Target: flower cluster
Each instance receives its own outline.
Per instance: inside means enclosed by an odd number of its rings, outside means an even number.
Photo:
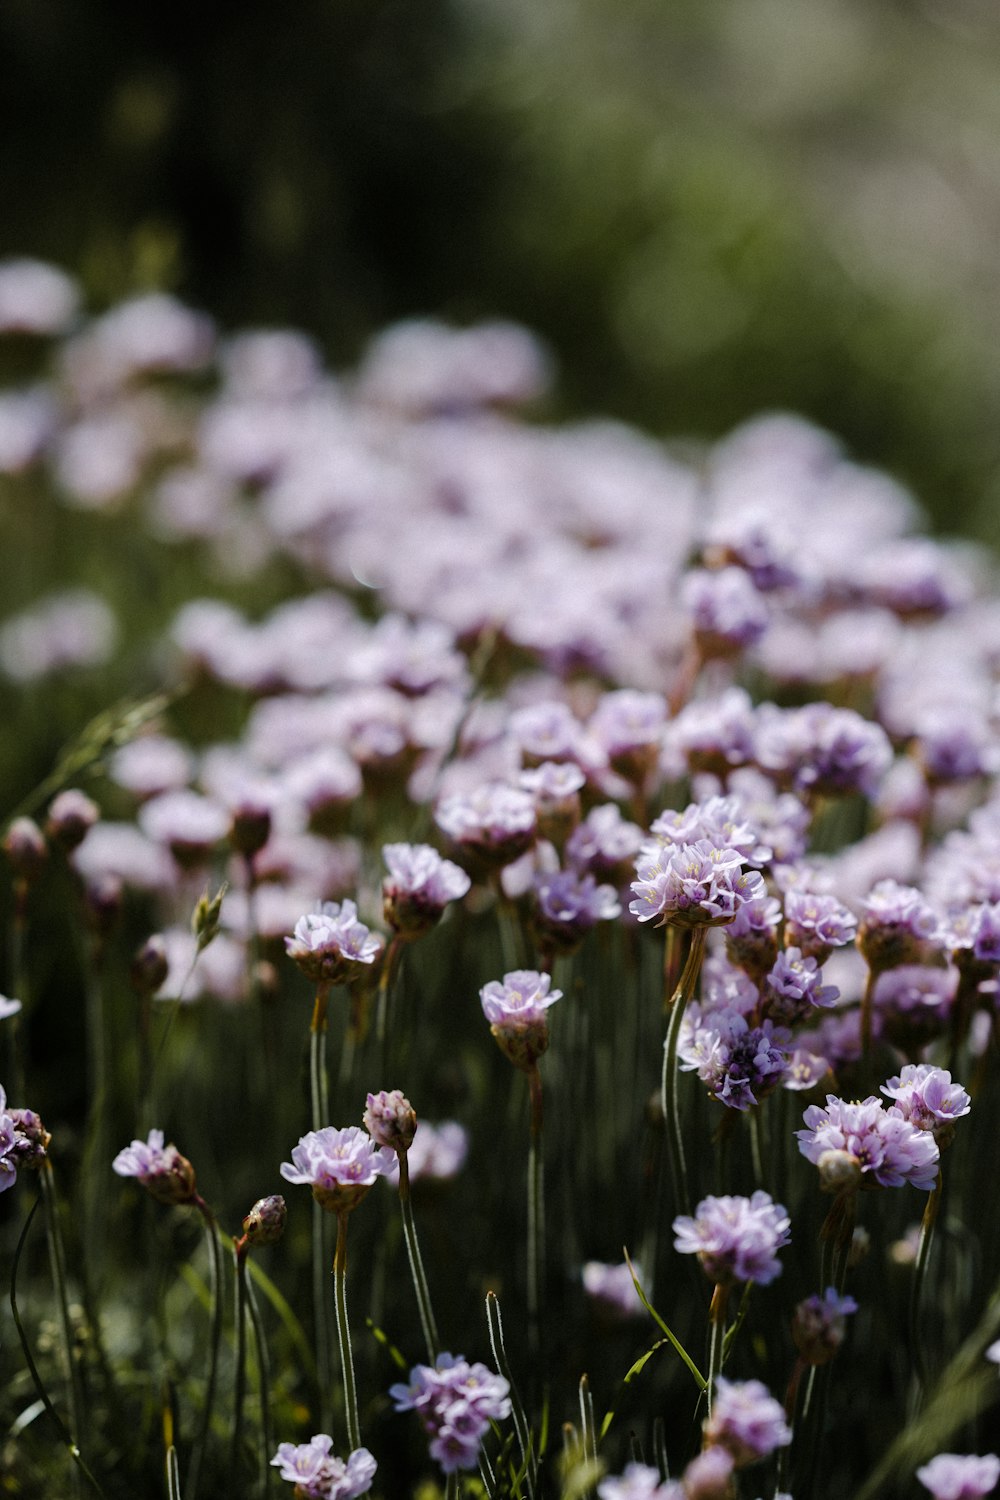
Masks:
[[[134,1140],[117,1154],[112,1163],[113,1170],[120,1176],[135,1177],[155,1200],[170,1205],[179,1205],[194,1201],[196,1197],[195,1174],[191,1164],[172,1143],[165,1145],[163,1130],[150,1129],[146,1142]]]
[[[270,1463],[279,1470],[280,1477],[296,1485],[295,1494],[298,1500],[354,1500],[368,1493],[377,1469],[376,1461],[366,1448],[358,1448],[351,1453],[346,1461],[333,1455],[333,1439],[325,1434],[317,1434],[306,1444],[281,1443]]]
[[[294,936],[285,938],[286,951],[307,977],[319,984],[330,985],[344,982],[375,962],[382,950],[383,942],[358,920],[356,904],[346,898],[342,903],[330,902],[323,904],[319,911],[305,915],[295,925]]]
[[[323,1208],[339,1214],[350,1211],[358,1204],[378,1178],[389,1174],[395,1162],[395,1152],[383,1146],[377,1146],[366,1132],[358,1127],[326,1127],[303,1135],[291,1153],[291,1161],[280,1165],[281,1175],[290,1183],[310,1186],[315,1199]]]
[[[853,1103],[828,1094],[825,1108],[817,1105],[808,1106],[803,1116],[806,1128],[796,1132],[801,1154],[828,1174],[835,1171],[836,1181],[842,1185],[852,1175],[859,1185],[897,1186],[907,1183],[927,1192],[935,1185],[940,1153],[932,1131],[920,1130],[896,1104],[888,1108],[875,1096]]]
[[[419,1365],[411,1370],[409,1385],[397,1384],[389,1388],[397,1411],[415,1410],[430,1439],[430,1452],[445,1474],[475,1467],[482,1440],[491,1423],[507,1417],[511,1409],[508,1381],[478,1363],[471,1364],[463,1358],[444,1353],[438,1356],[434,1366]]]
[[[750,1199],[736,1196],[707,1197],[697,1207],[694,1217],[680,1216],[674,1220],[675,1247],[679,1252],[696,1254],[709,1278],[715,1283],[750,1282],[766,1285],[781,1273],[781,1265],[776,1252],[790,1242],[790,1221],[784,1206],[775,1203],[768,1193],[758,1189]]]

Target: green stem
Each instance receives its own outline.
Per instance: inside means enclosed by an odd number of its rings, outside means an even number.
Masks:
[[[230,1465],[233,1481],[238,1482],[242,1464],[243,1419],[246,1388],[246,1370],[247,1276],[246,1267],[248,1248],[245,1242],[237,1240],[234,1245],[235,1289],[235,1312],[234,1319],[235,1341],[234,1394],[233,1426]]]
[[[710,1308],[710,1328],[708,1358],[707,1391],[707,1413],[711,1418],[715,1383],[722,1369],[725,1346],[726,1313],[729,1294],[729,1285],[717,1283],[714,1290]]]
[[[329,1122],[328,1075],[326,1060],[328,1001],[330,988],[322,984],[316,993],[310,1027],[310,1093],[312,1129],[319,1132]]]
[[[677,1057],[680,1033],[685,1009],[692,995],[703,958],[707,928],[702,925],[691,928],[691,941],[687,959],[672,1001],[664,1050],[661,1096],[668,1150],[676,1202],[682,1214],[691,1214],[690,1194],[680,1120]]]
[[[528,1073],[530,1097],[530,1134],[528,1168],[527,1227],[527,1302],[529,1322],[529,1341],[535,1357],[540,1352],[542,1343],[542,1308],[545,1255],[545,1237],[542,1136],[543,1104],[541,1076],[536,1061]]]
[[[347,1248],[347,1229],[349,1212],[339,1212],[337,1216],[337,1237],[334,1264],[334,1281],[336,1313],[344,1387],[345,1409],[349,1450],[352,1452],[361,1446],[360,1428],[352,1350],[346,1300]]]
[[[270,1362],[265,1332],[252,1280],[247,1279],[247,1304],[256,1348],[260,1402],[262,1489],[264,1496],[270,1495],[273,1472],[270,1460],[274,1450],[270,1422]]]
[[[326,1413],[326,1419],[332,1424],[332,1331],[330,1325],[331,1313],[327,1285],[329,1259],[327,1245],[326,1212],[315,1199],[312,1206],[312,1260],[316,1357],[321,1409]]]
[[[396,979],[399,971],[404,944],[397,933],[390,941],[379,980],[376,1016],[376,1037],[382,1060],[383,1075],[388,1077],[392,1011]]]
[[[398,1151],[399,1169],[399,1196],[407,1251],[429,1363],[434,1364],[439,1348],[439,1338],[431,1304],[430,1295],[418,1242],[411,1202],[407,1155],[404,1148]]]
[[[47,1157],[40,1163],[39,1174],[40,1188],[46,1216],[46,1228],[51,1272],[56,1293],[67,1374],[67,1389],[70,1412],[70,1435],[75,1446],[84,1426],[84,1403],[79,1365],[74,1352],[75,1340],[70,1312],[64,1243],[60,1226],[53,1171],[51,1162]]]
[[[206,1202],[197,1193],[191,1202],[201,1214],[204,1222],[210,1262],[210,1337],[208,1374],[204,1393],[197,1438],[193,1446],[188,1473],[187,1500],[196,1500],[201,1470],[209,1438],[217,1385],[223,1314],[223,1293],[224,1265],[221,1245],[215,1219]]]
[[[919,1316],[923,1290],[926,1280],[932,1242],[943,1190],[943,1175],[939,1165],[935,1184],[928,1196],[923,1216],[910,1296],[909,1309],[910,1348],[913,1359],[916,1384],[916,1411],[920,1407],[927,1381],[926,1352],[921,1332]]]
[[[453,1471],[446,1476],[444,1496],[444,1500],[459,1500],[460,1491],[459,1488],[459,1479],[457,1471]]]

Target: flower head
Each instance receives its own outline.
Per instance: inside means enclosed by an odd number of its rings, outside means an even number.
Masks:
[[[762,878],[757,871],[745,871],[740,853],[732,848],[719,848],[704,838],[693,843],[661,847],[645,844],[636,864],[637,879],[631,885],[637,899],[629,902],[629,910],[642,922],[656,919],[659,923],[685,926],[716,925],[729,923],[744,902],[763,898],[766,893]]]
[[[955,1122],[971,1110],[971,1098],[960,1085],[952,1083],[950,1072],[925,1064],[907,1064],[898,1076],[889,1079],[881,1088],[881,1092],[893,1099],[905,1118],[919,1129],[931,1132],[939,1145],[949,1143],[953,1134]]]
[[[562,996],[561,990],[550,991],[550,976],[536,971],[511,971],[500,981],[490,981],[480,991],[482,1008],[498,1044],[515,1066],[525,1069],[533,1067],[548,1045],[548,1008]]]
[[[719,1375],[716,1384],[715,1399],[711,1418],[705,1424],[705,1436],[708,1444],[725,1447],[732,1456],[736,1467],[742,1467],[768,1455],[792,1440],[782,1407],[759,1381],[732,1382]]]
[[[417,1118],[412,1106],[399,1089],[367,1094],[367,1106],[363,1118],[364,1127],[376,1143],[395,1152],[408,1151],[417,1130]]]
[[[475,1467],[483,1438],[491,1423],[507,1417],[511,1410],[508,1381],[481,1365],[444,1353],[439,1355],[434,1366],[419,1365],[410,1370],[410,1385],[396,1384],[389,1389],[397,1411],[415,1410],[431,1441],[430,1452],[445,1474]]]
[[[834,1287],[829,1287],[823,1295],[814,1294],[797,1305],[792,1322],[793,1339],[801,1355],[811,1366],[825,1364],[831,1359],[843,1341],[846,1329],[845,1318],[857,1311],[857,1303],[852,1297],[839,1295]]]
[[[368,928],[358,920],[356,904],[346,898],[342,903],[324,902],[318,911],[303,916],[296,924],[293,937],[285,937],[286,951],[307,977],[320,984],[335,984],[344,982],[375,962],[383,948],[382,939],[371,934]]]
[[[977,1500],[992,1493],[1000,1476],[1000,1457],[994,1454],[982,1456],[968,1455],[939,1454],[917,1471],[917,1478],[936,1500]]]
[[[151,1129],[146,1142],[134,1140],[117,1154],[112,1164],[113,1169],[118,1175],[137,1178],[140,1183],[157,1201],[170,1205],[177,1205],[192,1202],[196,1196],[194,1167],[172,1143],[165,1146],[163,1130]]]
[[[329,1127],[307,1133],[291,1151],[292,1160],[281,1164],[280,1173],[288,1182],[311,1186],[314,1198],[322,1207],[338,1214],[350,1211],[358,1204],[379,1176],[387,1175],[395,1161],[394,1151],[376,1145],[368,1134],[357,1126],[340,1129]]]
[[[670,1481],[662,1482],[658,1470],[645,1464],[630,1462],[620,1477],[609,1476],[599,1482],[597,1488],[598,1500],[684,1500],[685,1492],[678,1482]]]
[[[383,882],[384,918],[400,936],[415,937],[429,930],[440,918],[449,902],[463,897],[471,886],[470,878],[459,866],[443,858],[430,845],[398,843],[383,846],[383,855],[390,874]]]
[[[825,1108],[817,1105],[808,1106],[803,1116],[806,1128],[796,1132],[801,1152],[813,1163],[823,1167],[823,1159],[829,1152],[853,1166],[853,1174],[863,1184],[876,1183],[886,1186],[897,1186],[907,1182],[925,1191],[933,1187],[937,1176],[939,1150],[931,1132],[921,1131],[907,1119],[897,1105],[887,1108],[873,1095],[860,1102],[848,1102],[828,1094]]]
[[[681,1252],[697,1254],[707,1275],[716,1283],[749,1282],[767,1284],[780,1274],[781,1268],[776,1252],[790,1242],[790,1220],[784,1207],[774,1202],[768,1193],[757,1190],[750,1199],[735,1196],[707,1197],[698,1206],[694,1217],[680,1216],[674,1220],[675,1248]]]
[[[325,1434],[317,1434],[306,1444],[281,1443],[271,1464],[279,1469],[280,1477],[296,1485],[295,1494],[301,1500],[354,1500],[368,1492],[377,1468],[376,1461],[366,1448],[355,1449],[345,1462],[332,1453],[333,1439]]]
[[[456,847],[489,869],[496,869],[515,860],[530,847],[536,837],[536,814],[534,801],[528,792],[500,783],[481,787],[467,795],[456,795],[445,799],[435,812],[435,821]]]

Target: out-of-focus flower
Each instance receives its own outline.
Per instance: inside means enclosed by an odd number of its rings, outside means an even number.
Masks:
[[[864,913],[857,932],[857,945],[870,967],[875,971],[921,962],[939,946],[940,922],[937,914],[919,890],[914,887],[902,885],[891,879],[883,879],[874,886],[864,903]]]
[[[415,1410],[430,1439],[430,1453],[446,1474],[475,1467],[483,1438],[492,1422],[504,1420],[511,1412],[508,1381],[481,1365],[444,1353],[439,1355],[434,1366],[419,1365],[410,1370],[410,1385],[396,1384],[389,1389],[397,1411]]]
[[[548,1008],[562,997],[562,991],[550,989],[550,975],[536,971],[511,971],[500,981],[490,981],[479,991],[482,1007],[492,1033],[507,1057],[519,1068],[528,1069],[533,1067],[548,1045]]]
[[[769,612],[766,602],[745,571],[737,566],[716,570],[691,570],[685,577],[682,589],[683,602],[691,617],[693,632],[701,654],[706,658],[734,656],[760,639],[769,624]]]
[[[466,872],[452,862],[443,858],[430,845],[397,843],[383,846],[383,854],[389,873],[383,883],[383,909],[385,920],[400,936],[412,938],[423,934],[436,924],[448,903],[465,897],[472,883]]]
[[[78,847],[99,818],[99,809],[92,799],[78,789],[70,788],[59,793],[50,804],[46,819],[45,831],[50,840],[60,846],[64,851],[69,852]]]
[[[6,620],[0,628],[0,668],[8,677],[21,682],[35,681],[57,670],[102,666],[109,660],[117,644],[118,626],[112,611],[103,599],[85,588],[49,594],[23,612]]]
[[[112,1163],[113,1170],[120,1176],[135,1177],[154,1199],[169,1206],[190,1203],[196,1199],[195,1175],[193,1166],[173,1144],[165,1145],[163,1130],[151,1129],[146,1142],[133,1140],[130,1145],[119,1152]]]
[[[407,1159],[411,1186],[420,1180],[429,1183],[449,1181],[459,1173],[466,1162],[469,1147],[468,1132],[456,1121],[447,1121],[434,1125],[422,1120],[407,1154]],[[398,1181],[398,1162],[394,1161],[393,1167],[388,1176],[393,1185]]]
[[[225,810],[216,802],[185,787],[156,796],[143,804],[138,816],[139,827],[152,841],[166,846],[182,869],[195,868],[207,862],[216,846],[226,837],[229,826],[229,818]]]
[[[825,1364],[833,1357],[843,1341],[846,1330],[846,1317],[857,1311],[857,1303],[853,1297],[839,1295],[834,1287],[829,1287],[822,1296],[815,1294],[805,1299],[796,1306],[792,1323],[792,1335],[799,1353],[811,1365]]]
[[[707,1197],[698,1205],[694,1217],[680,1216],[674,1220],[675,1247],[680,1253],[696,1253],[707,1275],[714,1283],[754,1282],[765,1286],[780,1273],[782,1267],[776,1252],[790,1242],[790,1220],[784,1207],[776,1203],[767,1192],[757,1190],[750,1199],[736,1196]]]
[[[376,1461],[367,1448],[354,1449],[346,1461],[333,1455],[333,1439],[325,1434],[317,1434],[306,1444],[281,1443],[270,1463],[279,1469],[280,1478],[296,1485],[295,1494],[301,1500],[355,1500],[369,1491],[377,1469]]]
[[[792,1440],[782,1407],[759,1381],[732,1382],[719,1375],[716,1384],[715,1399],[711,1416],[704,1427],[706,1442],[726,1448],[733,1458],[736,1467],[740,1468],[768,1455]]]
[[[341,903],[325,902],[319,911],[305,915],[296,923],[294,936],[285,938],[286,951],[307,977],[321,984],[336,984],[345,982],[375,962],[382,950],[383,942],[357,919],[357,908],[353,901],[346,899]]]
[[[822,985],[822,972],[815,958],[803,956],[799,949],[790,947],[780,953],[765,978],[762,1004],[765,1014],[777,1023],[792,1025],[806,1018],[814,1007],[827,1008],[835,1004],[840,993],[836,985]]]
[[[970,1455],[940,1454],[916,1471],[917,1478],[936,1500],[977,1500],[992,1493],[1000,1477],[1000,1457],[994,1454],[982,1456]]]
[[[0,995],[0,1020],[6,1019],[19,1013],[22,1008],[22,1001],[10,998]]]
[[[79,303],[79,290],[73,279],[60,269],[45,262],[29,258],[18,258],[0,262],[0,333],[16,333],[36,335],[53,335],[65,332],[76,315]]]
[[[534,904],[531,919],[532,927],[542,949],[555,953],[571,953],[581,944],[589,931],[600,921],[610,920],[620,915],[621,907],[614,889],[611,885],[598,885],[592,875],[579,875],[571,869],[537,874],[533,884]]]
[[[599,1500],[685,1500],[685,1492],[682,1486],[674,1481],[663,1482],[657,1469],[633,1461],[627,1465],[621,1477],[609,1476],[598,1482],[597,1489]]]
[[[481,787],[467,795],[456,795],[443,800],[435,812],[435,821],[458,850],[491,870],[510,863],[530,847],[536,836],[536,814],[534,801],[528,792],[500,783]]]
[[[415,1110],[399,1089],[367,1094],[367,1105],[363,1118],[364,1127],[376,1143],[395,1152],[408,1151],[414,1139],[417,1128],[417,1120]]]
[[[638,1262],[633,1262],[631,1270],[627,1263],[609,1264],[596,1261],[588,1261],[583,1266],[581,1276],[584,1289],[588,1296],[597,1307],[617,1318],[642,1316],[645,1310],[636,1290],[632,1272],[642,1285],[643,1280],[642,1271]]]
[[[338,1214],[350,1211],[359,1203],[379,1176],[387,1176],[395,1160],[394,1152],[375,1144],[369,1135],[359,1127],[325,1128],[303,1135],[291,1152],[292,1161],[280,1164],[281,1175],[289,1182],[311,1186],[314,1198],[323,1208]]]

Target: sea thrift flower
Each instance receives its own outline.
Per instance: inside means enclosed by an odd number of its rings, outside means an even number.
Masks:
[[[844,1339],[846,1330],[846,1317],[857,1311],[857,1303],[852,1297],[839,1295],[834,1287],[829,1287],[823,1295],[814,1294],[797,1305],[792,1322],[793,1339],[800,1354],[811,1365],[825,1364],[834,1356]]]
[[[646,1465],[634,1462],[628,1464],[620,1477],[606,1477],[597,1484],[598,1500],[685,1500],[685,1492],[679,1483],[672,1481],[661,1482],[659,1470]]]
[[[358,1447],[345,1461],[333,1455],[333,1439],[325,1434],[317,1434],[306,1444],[281,1443],[271,1464],[279,1469],[281,1478],[296,1485],[295,1496],[302,1500],[355,1500],[368,1492],[377,1469],[376,1461],[367,1449]]]
[[[242,1223],[244,1238],[247,1245],[263,1245],[275,1243],[280,1240],[284,1232],[287,1214],[285,1199],[279,1195],[270,1195],[256,1201]]]
[[[771,1396],[764,1385],[758,1381],[732,1382],[719,1375],[716,1384],[715,1398],[711,1418],[704,1424],[706,1443],[724,1447],[731,1455],[737,1468],[750,1464],[791,1442],[791,1434],[780,1403]]]
[[[645,1312],[633,1280],[633,1271],[641,1286],[643,1279],[642,1272],[638,1262],[633,1262],[632,1269],[625,1263],[613,1265],[589,1260],[583,1266],[581,1276],[585,1292],[599,1308],[619,1318],[641,1315]]]
[[[717,1100],[731,1108],[747,1110],[775,1089],[785,1074],[789,1033],[780,1029],[776,1031],[771,1020],[765,1020],[760,1026],[751,1027],[745,1017],[734,1010],[713,1010],[705,1013],[695,1004],[683,1020],[679,1049],[682,1071],[695,1070]]]
[[[620,915],[621,907],[614,889],[611,885],[598,885],[592,875],[579,875],[572,870],[536,874],[533,887],[535,903],[531,918],[532,927],[542,949],[557,953],[570,953],[580,946],[587,934],[599,921],[610,920]]]
[[[528,792],[500,783],[480,787],[470,794],[447,797],[435,811],[435,822],[460,851],[485,867],[495,869],[512,862],[531,847],[536,835],[536,814],[534,801]]]
[[[889,1079],[881,1088],[881,1092],[894,1100],[904,1117],[920,1130],[930,1131],[940,1147],[951,1142],[955,1122],[971,1110],[971,1098],[960,1085],[952,1083],[950,1072],[925,1064],[907,1064],[901,1071],[900,1075]]]
[[[366,967],[374,963],[382,950],[382,939],[371,934],[368,928],[358,920],[356,904],[347,898],[342,903],[324,902],[318,911],[303,916],[296,924],[293,937],[285,937],[286,951],[307,977],[319,984],[339,984],[355,977]]]
[[[711,1445],[688,1464],[683,1473],[680,1490],[685,1500],[732,1500],[732,1474],[735,1466],[732,1454],[726,1448]]]
[[[704,838],[694,843],[654,850],[646,844],[636,863],[637,878],[630,887],[637,898],[629,903],[629,909],[641,922],[657,919],[657,925],[668,924],[687,926],[728,924],[745,901],[762,899],[766,893],[763,880],[758,871],[744,871],[740,854],[733,849],[715,847]]]
[[[16,1180],[16,1143],[17,1139],[15,1122],[6,1109],[6,1093],[0,1086],[0,1193],[12,1187]]]
[[[411,1185],[419,1181],[431,1183],[448,1181],[460,1172],[468,1156],[469,1143],[467,1131],[456,1121],[446,1121],[436,1125],[421,1121],[419,1129],[407,1154],[407,1160]],[[398,1163],[394,1163],[390,1181],[398,1181]]]
[[[506,1418],[511,1410],[508,1382],[479,1363],[473,1364],[443,1352],[438,1356],[434,1366],[419,1365],[410,1370],[410,1385],[396,1384],[389,1389],[397,1412],[415,1410],[430,1440],[430,1454],[446,1474],[475,1467],[482,1441],[491,1423]]]
[[[827,1096],[826,1108],[810,1105],[802,1115],[807,1128],[796,1132],[802,1154],[829,1174],[832,1163],[823,1159],[829,1154],[844,1162],[843,1183],[854,1173],[862,1185],[898,1186],[906,1182],[928,1192],[935,1184],[940,1152],[931,1132],[922,1131],[905,1118],[898,1106],[886,1109],[874,1095],[861,1102],[847,1102],[831,1094]]]
[[[994,1454],[982,1456],[968,1455],[940,1454],[916,1471],[916,1476],[936,1500],[977,1500],[992,1493],[1000,1477],[1000,1457]]]
[[[44,836],[36,823],[30,817],[19,817],[12,820],[3,837],[2,846],[17,880],[30,885],[41,873],[48,857],[48,849]]]
[[[806,1018],[814,1007],[830,1007],[837,1001],[840,992],[836,986],[821,984],[822,974],[815,958],[803,956],[799,949],[792,947],[780,953],[765,979],[762,1001],[764,1012],[774,1021],[789,1025]]]
[[[134,1140],[115,1157],[111,1167],[118,1175],[136,1178],[156,1201],[170,1205],[190,1204],[197,1198],[194,1167],[173,1144],[164,1145],[164,1133],[157,1129],[151,1129],[146,1142]]]
[[[617,804],[609,803],[594,807],[569,837],[565,851],[566,862],[578,870],[589,871],[599,880],[607,880],[619,886],[627,882],[634,871],[634,861],[644,841],[644,834],[637,824],[624,820]]]
[[[417,1119],[414,1109],[399,1089],[367,1094],[367,1106],[363,1118],[364,1127],[376,1143],[395,1152],[408,1151],[417,1130]]]
[[[430,845],[397,843],[383,846],[383,855],[390,874],[383,882],[383,911],[386,922],[402,937],[414,938],[430,930],[440,918],[449,902],[463,898],[470,888],[472,880],[459,866],[441,857]]]
[[[694,1217],[680,1216],[674,1220],[675,1248],[682,1253],[696,1253],[709,1278],[716,1283],[753,1282],[766,1286],[782,1270],[776,1252],[790,1242],[790,1222],[786,1210],[765,1192],[757,1190],[750,1199],[732,1196],[706,1197],[698,1206]]]
[[[530,1070],[549,1045],[547,1009],[563,996],[560,990],[550,991],[551,976],[537,971],[511,971],[500,981],[491,981],[480,990],[481,1004],[492,1033],[507,1057],[519,1068]]]
[[[191,869],[207,862],[216,846],[228,835],[230,819],[227,813],[218,803],[187,789],[166,792],[146,802],[140,810],[138,819],[141,830],[155,842],[167,845],[181,869]]]
[[[744,570],[737,567],[728,567],[713,571],[695,569],[686,574],[682,587],[682,600],[691,617],[694,636],[701,654],[704,658],[733,656],[760,639],[768,626],[769,616],[767,605]]]
[[[49,808],[46,820],[45,831],[49,839],[68,853],[79,846],[99,817],[99,809],[92,799],[78,789],[66,789],[55,797]]]
[[[22,1004],[20,1000],[13,999],[0,995],[0,1020],[6,1019],[19,1013],[22,1008]]]
[[[872,996],[874,1029],[900,1048],[911,1053],[941,1035],[947,1024],[955,996],[958,978],[957,971],[917,964],[904,964],[886,971],[878,976]]]
[[[776,930],[781,921],[781,906],[775,898],[765,896],[758,900],[745,902],[739,907],[733,920],[727,927],[725,933],[726,953],[732,963],[745,971],[754,981],[759,981],[771,968],[778,956],[778,945]]]
[[[388,1175],[395,1160],[394,1152],[374,1143],[370,1136],[358,1127],[325,1127],[302,1136],[291,1152],[292,1161],[280,1164],[280,1173],[288,1182],[310,1186],[315,1199],[323,1208],[339,1214],[350,1211],[359,1203],[379,1176]]]
[[[877,972],[902,965],[920,963],[938,947],[939,923],[937,915],[918,889],[885,878],[875,885],[864,903],[864,914],[857,933],[856,944],[872,970]]]
[[[574,762],[545,761],[536,767],[525,769],[519,775],[519,785],[532,796],[536,808],[539,836],[560,847],[580,822],[580,792],[587,780],[583,772]]]
[[[851,911],[832,895],[793,888],[785,894],[785,921],[784,938],[786,946],[798,948],[804,957],[813,957],[819,965],[824,962],[834,947],[844,946],[854,940],[858,922]]]

